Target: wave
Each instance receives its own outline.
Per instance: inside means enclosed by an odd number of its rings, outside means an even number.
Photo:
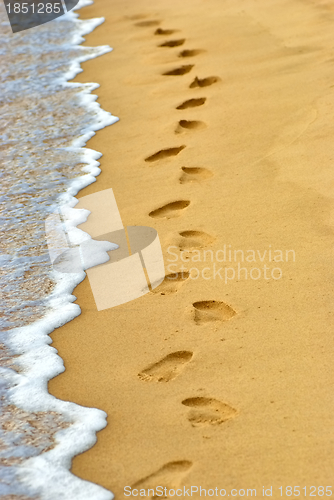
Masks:
[[[106,427],[106,414],[102,411],[58,400],[49,394],[47,388],[48,381],[64,371],[64,365],[56,350],[51,345],[50,332],[80,315],[80,307],[73,302],[72,290],[85,278],[85,273],[61,274],[52,269],[47,249],[44,224],[47,217],[56,210],[74,208],[77,202],[76,193],[95,181],[100,172],[98,160],[102,154],[84,147],[97,130],[116,122],[118,118],[101,109],[92,93],[99,85],[68,82],[82,71],[79,63],[111,51],[108,46],[94,48],[82,47],[83,36],[96,28],[104,19],[79,20],[77,13],[71,12],[45,25],[12,35],[4,8],[0,4],[0,110],[0,147],[1,173],[0,212],[2,231],[0,254],[1,271],[0,276],[1,298],[0,321],[0,368],[2,381],[0,387],[2,422],[0,433],[2,445],[0,451],[0,494],[11,498],[72,499],[110,500],[113,494],[99,486],[79,479],[69,472],[72,457],[90,448],[96,442],[96,432]],[[93,2],[80,0],[77,9]],[[76,215],[75,225],[83,221]]]

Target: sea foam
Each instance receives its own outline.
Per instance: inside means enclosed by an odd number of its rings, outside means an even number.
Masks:
[[[1,271],[1,353],[0,360],[1,380],[0,389],[2,417],[0,463],[0,495],[22,495],[27,498],[82,500],[86,499],[103,500],[112,499],[112,493],[101,487],[75,477],[69,470],[73,456],[90,448],[96,442],[96,432],[106,427],[106,414],[102,411],[59,400],[49,394],[47,388],[48,381],[64,371],[64,364],[52,346],[49,333],[80,315],[80,306],[74,303],[73,289],[86,277],[83,269],[75,273],[63,274],[52,269],[45,238],[45,219],[58,210],[67,211],[67,217],[75,226],[89,215],[74,209],[77,202],[75,195],[82,189],[95,181],[100,172],[98,160],[102,154],[84,147],[97,130],[112,124],[119,119],[100,108],[91,92],[99,86],[95,83],[85,84],[68,82],[81,71],[80,63],[111,51],[108,46],[94,48],[80,47],[84,36],[103,22],[103,18],[80,21],[76,13],[71,12],[45,25],[13,35],[7,22],[4,8],[0,5],[0,90],[1,100],[0,135],[1,141],[0,158],[4,168],[0,174],[2,189],[0,195],[1,223],[3,235],[0,257]],[[90,0],[79,0],[78,9],[89,4]]]

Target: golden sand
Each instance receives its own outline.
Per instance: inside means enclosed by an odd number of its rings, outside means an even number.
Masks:
[[[273,486],[273,498],[280,498],[279,486],[331,485],[333,466],[333,296],[334,90],[333,7],[329,1],[313,0],[135,0],[97,0],[79,13],[84,18],[105,16],[106,22],[87,37],[87,45],[112,45],[113,52],[83,64],[84,72],[76,78],[82,82],[97,81],[101,86],[97,92],[101,106],[120,118],[119,122],[98,132],[87,146],[103,153],[98,181],[81,192],[79,197],[113,187],[124,225],[149,225],[158,231],[163,248],[167,275],[185,267],[205,271],[197,280],[185,273],[183,279],[167,283],[137,300],[98,313],[87,278],[74,292],[83,314],[51,335],[65,364],[66,372],[49,382],[50,392],[59,398],[107,411],[109,425],[98,434],[98,442],[91,450],[73,459],[73,473],[110,489],[120,500],[126,485],[143,487],[200,485],[205,488],[258,488]],[[231,251],[232,262],[203,261],[204,250],[212,250],[214,257],[223,249]],[[236,270],[243,252],[234,260],[234,250],[243,250],[248,279]],[[262,269],[260,278],[248,276],[253,267]],[[179,257],[175,265],[167,249],[170,245]],[[256,262],[246,261],[247,250],[255,251]],[[213,263],[224,278],[213,278]],[[192,262],[196,254],[203,262]],[[265,279],[263,265],[269,268]]]

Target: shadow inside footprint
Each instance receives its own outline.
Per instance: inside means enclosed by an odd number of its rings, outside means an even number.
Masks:
[[[168,295],[177,292],[182,285],[183,285],[185,281],[189,279],[190,275],[189,271],[179,271],[179,272],[168,274],[160,285],[152,290],[152,293],[163,295]]]
[[[149,27],[159,25],[161,21],[155,20],[148,20],[146,21],[142,21],[135,23],[135,26],[140,27]]]
[[[176,107],[176,109],[181,110],[197,107],[204,105],[206,101],[206,98],[194,98],[184,101],[183,103]]]
[[[204,122],[195,120],[180,120],[177,127],[175,131],[176,134],[184,132],[186,130],[191,130],[202,129],[206,128],[206,124]]]
[[[178,57],[184,58],[189,57],[193,57],[200,54],[204,52],[205,51],[201,50],[194,49],[192,50],[186,49],[179,53]]]
[[[192,462],[187,460],[182,460],[178,461],[169,462],[153,473],[138,481],[132,485],[132,488],[140,489],[153,490],[152,493],[148,491],[144,498],[156,499],[157,497],[154,493],[158,486],[169,489],[176,488],[181,484],[183,478],[192,466]],[[165,495],[160,498],[164,499],[169,498]]]
[[[181,146],[172,148],[168,148],[161,150],[145,159],[146,162],[153,162],[166,158],[178,155],[178,154],[187,146],[183,145]]]
[[[134,15],[127,16],[124,18],[131,20],[136,21],[144,19],[148,17],[147,14],[138,14]]]
[[[177,377],[184,368],[187,363],[192,359],[193,353],[189,351],[178,351],[167,355],[162,359],[158,362],[151,365],[138,374],[139,378],[144,381],[167,382],[172,380]]]
[[[163,75],[168,76],[181,76],[190,72],[194,66],[192,65],[184,65],[182,66],[166,72],[164,73],[163,74]]]
[[[177,201],[169,203],[157,209],[150,212],[149,216],[153,218],[165,218],[170,219],[168,218],[176,217],[180,215],[180,211],[184,209],[190,205],[190,201],[188,200],[179,200],[181,201]]]
[[[227,321],[234,317],[237,314],[235,310],[226,303],[212,300],[210,301],[201,301],[193,303],[194,311],[194,320],[197,325],[205,324],[205,323],[217,321]]]
[[[183,400],[182,404],[192,409],[191,410],[188,415],[188,420],[191,422],[192,426],[213,425],[218,425],[236,416],[237,412],[236,410],[227,404],[212,398],[200,397],[194,397]]]
[[[215,239],[215,238],[206,233],[202,231],[192,230],[186,230],[188,231],[183,231],[178,234],[182,237],[178,243],[179,248],[183,250],[190,250],[195,248],[199,248],[210,245]]]
[[[217,77],[211,76],[213,77],[209,77],[201,79],[200,79],[197,77],[195,77],[195,78],[191,84],[188,86],[191,88],[202,87],[206,87],[218,82],[221,80]]]
[[[198,182],[209,178],[213,176],[213,173],[209,170],[204,168],[194,167],[182,167],[182,169],[183,173],[181,175],[179,180],[181,184],[187,183],[190,182]]]
[[[174,47],[183,45],[185,41],[185,39],[179,39],[177,40],[173,40],[167,41],[159,45],[159,47]]]
[[[166,29],[159,28],[157,29],[156,30],[154,34],[157,35],[170,35],[176,32],[178,30]]]

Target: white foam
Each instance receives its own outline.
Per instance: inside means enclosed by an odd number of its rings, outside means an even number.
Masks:
[[[52,331],[77,317],[81,313],[79,305],[73,303],[76,297],[72,295],[73,289],[86,277],[83,270],[76,273],[65,274],[52,271],[51,277],[57,284],[54,290],[44,303],[50,311],[44,318],[28,326],[6,332],[5,346],[19,356],[14,363],[21,366],[21,371],[17,373],[9,369],[1,368],[1,372],[9,389],[9,403],[30,412],[55,412],[61,415],[65,421],[72,422],[68,428],[60,430],[54,436],[56,445],[51,449],[37,456],[24,459],[14,472],[22,486],[19,492],[27,494],[36,495],[45,500],[58,500],[62,499],[75,500],[109,500],[113,497],[112,493],[97,485],[81,480],[69,472],[72,457],[90,448],[96,441],[96,432],[106,427],[106,413],[98,409],[85,408],[73,403],[61,401],[49,394],[47,388],[48,381],[64,371],[63,361],[58,355],[56,349],[50,346],[51,340],[49,335]],[[67,192],[60,197],[60,205],[63,212],[67,212],[67,220],[72,223],[72,228],[79,223],[86,214],[74,209],[77,201],[74,197],[80,190],[95,181],[100,172],[98,160],[102,154],[86,148],[85,144],[98,130],[116,122],[118,118],[102,110],[91,92],[97,88],[98,84],[82,84],[67,82],[82,71],[79,63],[108,52],[112,49],[107,46],[92,49],[89,53],[82,47],[82,53],[72,63],[69,70],[56,82],[65,87],[76,90],[81,105],[88,109],[96,119],[82,130],[81,135],[74,140],[71,146],[62,149],[78,155],[86,165],[82,168],[83,175],[70,181]],[[73,34],[71,46],[80,44],[84,40],[83,36],[103,22],[103,18],[84,21],[78,21],[77,14],[71,12],[56,20],[57,23],[74,22],[77,28]],[[92,265],[106,261],[105,251],[112,249],[109,243],[97,260],[95,252],[88,254],[96,258],[88,263]],[[85,239],[80,230],[72,230],[73,241],[80,243]],[[77,9],[94,2],[87,0],[80,0]],[[29,184],[22,183],[21,187],[24,193],[30,189]],[[8,262],[8,256],[2,254],[2,262]],[[13,260],[17,267],[20,262]]]
[[[73,403],[61,401],[47,393],[47,381],[64,371],[64,365],[56,350],[50,346],[51,340],[48,334],[52,332],[54,328],[60,327],[80,314],[80,307],[72,302],[75,298],[71,293],[74,287],[85,278],[84,272],[79,275],[55,273],[54,278],[58,280],[58,284],[49,304],[54,309],[46,317],[30,326],[21,328],[12,333],[10,340],[7,344],[16,354],[21,354],[17,362],[23,369],[23,374],[5,372],[4,377],[11,387],[10,392],[11,403],[22,409],[33,412],[48,412],[53,411],[61,414],[66,421],[74,422],[69,427],[58,432],[55,436],[56,446],[42,455],[25,460],[19,468],[18,475],[22,483],[27,485],[30,490],[36,492],[41,498],[51,500],[60,498],[78,500],[91,498],[105,500],[112,498],[112,494],[102,488],[78,479],[69,472],[72,457],[90,448],[96,441],[96,432],[104,428],[106,424],[106,413],[100,410],[82,407]]]

